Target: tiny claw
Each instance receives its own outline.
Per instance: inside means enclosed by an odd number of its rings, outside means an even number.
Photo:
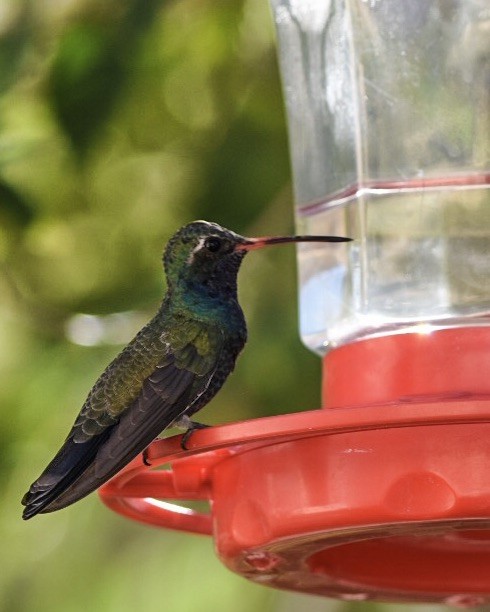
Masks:
[[[193,434],[196,430],[209,428],[211,426],[197,422],[189,420],[187,424],[189,429],[183,434],[181,441],[181,447],[183,451],[189,450],[187,444]]]
[[[142,453],[142,457],[143,463],[147,466],[151,467],[152,465],[151,461],[149,459],[149,450],[150,446],[149,446],[144,449]],[[157,437],[154,441],[155,442],[162,439],[161,437]]]
[[[145,448],[143,452],[142,453],[142,459],[144,464],[149,467],[153,464],[148,460],[148,448]]]

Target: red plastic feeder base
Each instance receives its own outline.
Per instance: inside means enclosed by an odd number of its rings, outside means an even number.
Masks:
[[[118,513],[148,524],[214,535],[218,555],[230,569],[257,582],[280,588],[351,600],[376,600],[406,602],[440,602],[461,606],[482,605],[490,599],[490,332],[486,327],[444,330],[429,335],[409,334],[361,341],[333,351],[325,358],[324,409],[249,421],[198,431],[191,437],[189,452],[180,450],[180,436],[154,442],[148,451],[151,469],[138,458],[99,490],[103,502]],[[212,510],[208,513],[196,512],[168,500],[209,500]]]

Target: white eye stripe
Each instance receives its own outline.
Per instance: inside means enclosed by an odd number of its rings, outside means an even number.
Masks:
[[[193,263],[195,254],[203,248],[205,243],[206,239],[205,237],[201,237],[198,242],[196,246],[191,252],[187,260],[188,265]]]

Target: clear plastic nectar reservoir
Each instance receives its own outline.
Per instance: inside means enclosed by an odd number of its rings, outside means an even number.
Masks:
[[[357,241],[331,248],[320,245],[299,246],[301,336],[308,346],[319,353],[360,338],[407,332],[427,333],[438,328],[468,325],[490,325],[490,41],[490,12],[482,0],[457,0],[451,3],[418,0],[408,3],[404,0],[271,0],[277,29],[282,77],[288,115],[298,228],[301,233],[349,235]]]

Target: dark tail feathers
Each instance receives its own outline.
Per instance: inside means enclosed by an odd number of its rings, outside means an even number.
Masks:
[[[110,433],[110,427],[102,434],[82,443],[75,443],[70,436],[39,478],[32,484],[29,490],[22,499],[22,503],[25,507],[22,516],[24,520],[30,519],[38,513],[49,512],[49,505],[80,477],[94,459],[100,446]]]

